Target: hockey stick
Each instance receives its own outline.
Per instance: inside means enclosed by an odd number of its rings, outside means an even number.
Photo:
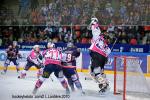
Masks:
[[[50,76],[51,81],[53,82],[54,81],[52,77]]]
[[[93,80],[93,78],[89,73],[86,75],[90,75],[87,77],[85,75],[85,80]],[[114,47],[118,40],[117,36],[110,50],[112,51]],[[120,36],[122,34],[120,33],[117,35]]]
[[[118,41],[118,37],[117,36],[110,50],[112,51],[117,41]],[[122,34],[120,33],[117,35],[120,36]]]
[[[119,38],[116,38],[110,50],[112,51],[118,39]]]

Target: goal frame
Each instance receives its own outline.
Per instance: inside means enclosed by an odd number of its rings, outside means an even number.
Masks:
[[[127,86],[126,85],[127,81],[126,83],[127,79],[127,59],[139,59],[139,57],[135,57],[123,56],[114,56],[114,95],[116,95],[121,94],[121,93],[117,91],[117,61],[116,63],[117,59],[117,58],[121,58],[124,59],[123,62],[123,84],[122,82],[123,86],[123,94],[122,92],[123,96],[123,100],[126,100],[126,90]]]

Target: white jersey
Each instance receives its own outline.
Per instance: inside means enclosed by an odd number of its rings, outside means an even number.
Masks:
[[[96,41],[101,33],[101,31],[99,27],[99,24],[97,23],[93,24],[92,24],[91,28],[93,37],[92,40],[92,41]]]
[[[104,56],[107,57],[110,53],[111,52],[110,47],[109,49],[107,42],[106,44],[106,40],[105,40],[103,35],[101,35],[101,31],[98,24],[96,23],[97,24],[93,24],[91,27],[93,36],[92,41],[92,43],[89,49],[92,51],[99,53],[99,54]]]

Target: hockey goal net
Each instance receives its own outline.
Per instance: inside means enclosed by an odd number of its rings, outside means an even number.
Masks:
[[[115,56],[114,59],[114,93],[115,95],[119,94],[123,96],[123,100],[133,100],[137,99],[141,100],[143,98],[150,98],[150,91],[149,86],[145,77],[144,76],[143,72],[140,65],[140,59],[138,57],[124,56]]]

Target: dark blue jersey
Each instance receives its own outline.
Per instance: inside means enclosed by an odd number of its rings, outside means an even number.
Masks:
[[[70,47],[66,48],[63,52],[63,53],[67,54],[66,61],[62,62],[62,65],[67,66],[76,66],[76,58],[80,56],[80,50],[76,47]]]
[[[19,55],[19,47],[17,46],[13,47],[15,46],[10,45],[6,50],[8,60],[9,59],[16,59]]]

